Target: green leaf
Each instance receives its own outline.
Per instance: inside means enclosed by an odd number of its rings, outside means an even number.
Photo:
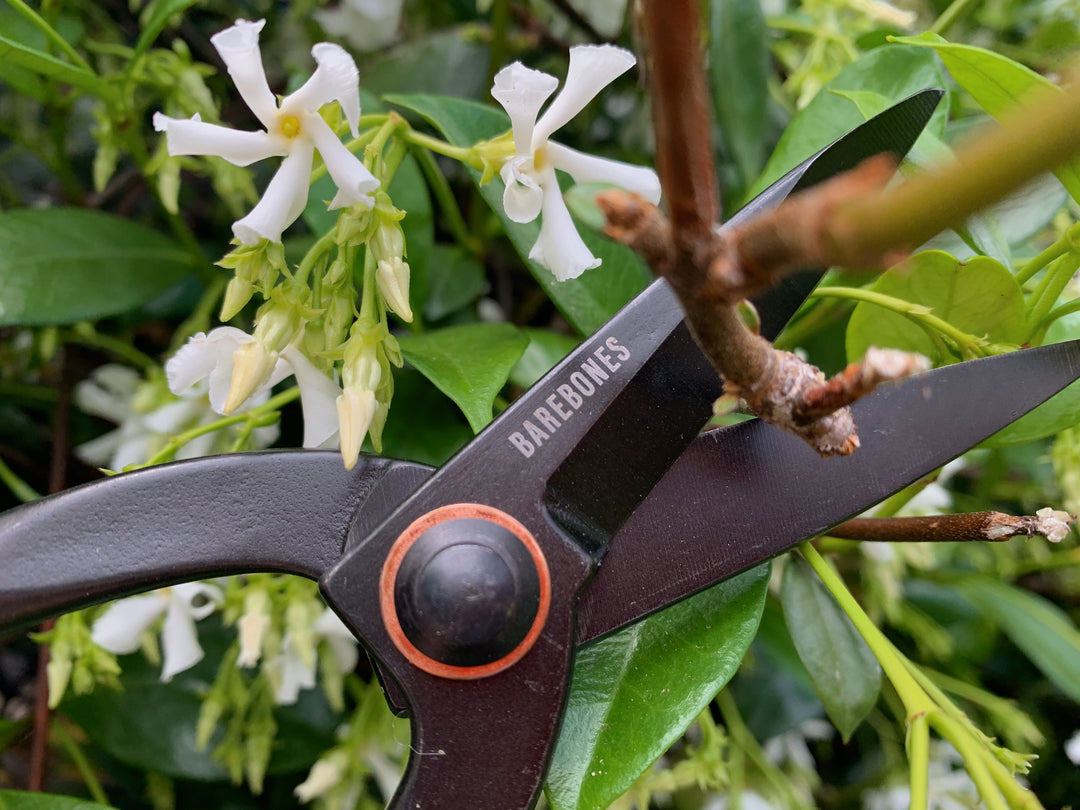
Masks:
[[[366,91],[379,95],[395,93],[444,95],[481,100],[489,98],[490,84],[489,70],[491,62],[490,47],[479,39],[469,25],[438,32],[430,37],[400,43],[362,73],[362,85]]]
[[[474,434],[459,408],[419,372],[409,369],[394,369],[395,396],[383,434],[383,450],[386,456],[439,466],[473,438]]]
[[[786,563],[782,580],[781,596],[786,622],[798,653],[830,718],[846,741],[876,703],[881,687],[881,669],[875,657],[846,614],[820,581],[807,562],[800,556],[790,555]]]
[[[48,209],[21,209],[0,213],[0,293],[0,325],[54,324],[101,318],[129,311],[161,294],[194,270],[189,255],[170,239],[144,226],[105,213],[78,209],[52,208]]]
[[[1052,435],[1080,421],[1080,380],[1074,382],[1050,399],[985,441],[983,445],[992,447],[1023,443]],[[1054,322],[1048,329],[1044,345],[1080,338],[1080,313],[1073,313]]]
[[[1061,91],[1056,85],[1025,66],[1005,56],[979,47],[954,44],[931,32],[917,36],[893,38],[895,42],[932,49],[939,54],[946,67],[961,87],[970,94],[981,107],[994,117],[999,117],[1027,99],[1038,90],[1051,88]],[[1074,200],[1080,203],[1080,159],[1074,159],[1054,172]]]
[[[443,245],[434,245],[428,276],[428,287],[423,309],[425,319],[435,321],[461,310],[472,303],[483,294],[487,287],[487,281],[483,267],[461,248]]]
[[[480,192],[502,224],[513,245],[538,282],[574,328],[584,335],[591,334],[646,286],[651,278],[647,269],[630,249],[588,228],[579,227],[582,237],[592,253],[602,260],[602,265],[573,280],[558,282],[548,270],[527,259],[541,228],[538,220],[524,224],[511,222],[502,208],[503,182],[497,178],[480,188]],[[509,122],[504,113],[487,106],[455,98],[419,95],[392,95],[385,98],[386,102],[418,113],[443,133],[452,144],[466,147],[509,131]],[[470,171],[475,182],[479,182],[479,173]]]
[[[523,356],[511,372],[509,381],[522,388],[529,388],[578,345],[578,341],[567,335],[543,329],[525,329],[530,342]]]
[[[930,53],[910,46],[884,46],[871,51],[846,68],[826,85],[810,103],[796,115],[782,136],[760,177],[747,196],[757,194],[796,165],[864,121],[858,110],[850,101],[830,91],[873,91],[893,104],[922,89],[945,86],[945,79],[938,62]],[[945,104],[939,106],[927,128],[939,136],[944,134]]]
[[[770,567],[766,564],[727,580],[578,651],[565,716],[547,777],[546,792],[553,810],[602,810],[624,792],[685,730],[733,675],[755,634],[764,602]]]
[[[10,790],[0,790],[0,810],[112,810],[108,807],[89,800],[51,794]]]
[[[142,29],[133,53],[132,62],[147,50],[173,17],[194,4],[199,0],[155,0],[148,13],[144,18]]]
[[[882,275],[871,287],[872,291],[930,307],[932,314],[965,332],[977,336],[984,336],[992,343],[1022,343],[1026,333],[1026,313],[1021,289],[1010,272],[994,259],[978,256],[964,263],[942,251],[923,251]],[[846,346],[849,361],[859,360],[870,346],[891,347],[924,354],[938,366],[957,360],[932,341],[923,327],[907,317],[874,304],[862,302],[855,307],[848,324]]]
[[[1039,669],[1056,687],[1080,704],[1080,633],[1066,614],[1055,605],[1042,597],[1008,584],[987,578],[971,578],[959,583],[958,589],[984,616],[994,621],[1005,634]]]
[[[713,107],[723,143],[738,170],[739,181],[737,190],[725,189],[725,194],[738,196],[758,174],[764,162],[766,112],[769,95],[767,87],[770,65],[769,38],[761,3],[757,0],[710,0],[709,75]]]
[[[494,399],[505,384],[511,370],[525,351],[528,340],[520,330],[507,323],[473,323],[412,335],[404,335],[399,338],[402,354],[411,364],[457,404],[465,415],[474,431],[478,432],[491,421]]]
[[[84,68],[59,59],[49,54],[0,35],[0,64],[25,68],[40,76],[66,83],[104,99],[113,93],[109,85],[94,73]]]

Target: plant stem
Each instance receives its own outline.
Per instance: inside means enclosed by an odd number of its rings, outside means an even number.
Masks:
[[[415,130],[410,127],[403,131],[403,137],[408,143],[428,149],[436,153],[453,159],[478,170],[482,168],[478,163],[478,158],[473,148],[454,146],[446,142]]]
[[[967,14],[980,0],[954,0],[952,2],[928,30],[933,33],[944,35],[953,25]]]
[[[811,298],[838,298],[863,301],[877,305],[905,316],[926,329],[932,329],[954,341],[962,355],[966,357],[985,356],[985,340],[962,331],[946,321],[934,315],[928,307],[866,289],[847,287],[827,287],[817,289],[811,293]]]
[[[1031,302],[1028,318],[1031,325],[1027,338],[1028,343],[1039,334],[1041,325],[1075,273],[1080,267],[1080,252],[1066,254],[1056,260],[1050,265]]]
[[[97,332],[90,324],[75,327],[62,333],[61,338],[64,342],[84,345],[102,349],[125,360],[142,371],[158,366],[156,361],[124,340]]]
[[[81,748],[64,726],[62,722],[54,721],[51,726],[52,734],[68,754],[83,780],[88,792],[96,803],[107,806],[109,805],[108,797]]]
[[[0,458],[0,480],[12,493],[22,503],[27,503],[38,499],[42,496],[12,471],[8,465]]]
[[[170,460],[180,447],[196,438],[232,425],[248,421],[253,422],[265,415],[278,410],[286,404],[298,398],[300,393],[299,387],[295,386],[274,396],[261,405],[243,412],[224,417],[213,422],[190,429],[172,437],[166,446],[152,456],[145,464],[140,464],[138,468],[154,466]]]
[[[483,247],[479,240],[475,238],[468,228],[452,190],[444,174],[440,171],[436,162],[428,148],[417,145],[411,150],[444,215],[446,227],[460,246],[476,258],[482,255]]]
[[[910,810],[927,810],[929,798],[929,728],[927,714],[918,714],[911,718],[907,739],[907,748],[909,760],[910,786]]]

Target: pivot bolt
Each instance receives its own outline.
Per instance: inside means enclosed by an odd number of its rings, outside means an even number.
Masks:
[[[397,648],[413,663],[431,674],[460,679],[486,677],[511,665],[526,653],[541,632],[551,597],[547,565],[535,539],[520,523],[499,510],[475,504],[457,504],[437,509],[414,522],[395,543],[383,569],[381,598],[384,622]]]

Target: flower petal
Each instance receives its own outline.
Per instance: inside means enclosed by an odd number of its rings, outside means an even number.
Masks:
[[[515,148],[519,156],[532,152],[533,130],[540,108],[558,86],[558,79],[548,74],[525,67],[518,61],[499,71],[494,78],[491,94],[503,107],[511,119]]]
[[[132,399],[141,378],[140,374],[133,369],[112,362],[99,367],[92,372],[89,378],[77,384],[75,388],[75,402],[83,412],[120,424],[130,416]]]
[[[209,378],[209,392],[211,407],[220,414],[227,397],[232,375],[232,357],[237,347],[254,339],[249,335],[236,327],[222,326],[205,333],[197,333],[164,365],[170,390],[175,394],[183,394],[202,379]]]
[[[538,122],[532,136],[531,147],[535,149],[548,139],[550,135],[576,115],[606,86],[636,63],[636,59],[631,52],[613,45],[583,45],[571,48],[567,78],[560,93]]]
[[[374,205],[374,199],[367,194],[376,190],[381,184],[363,164],[358,157],[348,150],[322,118],[317,113],[310,113],[304,117],[303,128],[315,145],[339,191],[330,204],[330,211],[358,203],[363,203],[370,207]]]
[[[640,195],[653,204],[659,203],[661,191],[658,175],[650,168],[638,166],[586,154],[549,140],[546,149],[549,161],[555,168],[568,172],[578,183],[593,182],[609,183]]]
[[[291,367],[295,375],[300,392],[304,424],[303,446],[307,448],[320,447],[338,431],[336,399],[343,393],[337,383],[314,366],[300,351],[295,345],[289,345],[282,353],[282,357]]]
[[[174,601],[183,607],[193,620],[201,620],[209,616],[224,599],[224,595],[220,588],[206,583],[196,582],[177,584],[170,589],[170,594]]]
[[[129,654],[134,652],[140,647],[140,635],[168,608],[169,602],[159,592],[126,598],[115,602],[94,622],[91,636],[94,643],[106,650],[115,654]]]
[[[289,150],[287,140],[280,136],[273,136],[264,131],[246,132],[202,121],[198,114],[189,119],[176,119],[156,112],[153,117],[154,130],[166,133],[166,146],[170,155],[210,155],[220,157],[238,166],[245,166],[268,157],[287,155]]]
[[[558,281],[563,281],[580,276],[584,271],[599,266],[602,261],[592,255],[577,231],[564,201],[553,170],[548,168],[549,177],[543,178],[543,208],[540,234],[528,257],[552,271]]]
[[[175,675],[192,667],[202,659],[204,654],[198,640],[194,617],[184,602],[179,601],[174,597],[170,601],[161,635],[163,655],[163,665],[160,679],[167,682]]]
[[[265,19],[254,22],[238,19],[234,25],[212,36],[211,41],[224,62],[233,81],[243,100],[268,131],[273,129],[277,114],[276,99],[267,82],[259,48],[259,35],[265,23]]]
[[[533,221],[540,213],[542,205],[542,190],[538,181],[528,172],[522,170],[522,166],[533,163],[530,156],[514,157],[505,162],[499,173],[505,184],[503,199],[504,211],[513,222],[524,223]]]
[[[313,143],[305,138],[295,138],[291,152],[284,160],[265,191],[261,200],[249,214],[233,224],[233,234],[245,245],[254,246],[261,238],[280,244],[282,231],[294,222],[303,210],[307,200],[313,155]]]
[[[338,45],[324,42],[313,45],[311,53],[318,66],[309,79],[299,88],[282,101],[281,110],[296,115],[302,112],[316,112],[324,105],[335,100],[340,104],[354,138],[358,136],[358,123],[360,108],[357,67],[351,55]]]
[[[301,689],[311,689],[316,685],[315,668],[314,662],[309,666],[304,663],[296,652],[295,647],[290,638],[285,638],[283,645],[284,651],[276,660],[280,676],[280,680],[275,695],[275,699],[278,705],[292,705],[296,703]]]

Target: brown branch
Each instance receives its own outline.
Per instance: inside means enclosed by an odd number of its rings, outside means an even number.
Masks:
[[[1035,516],[1013,516],[993,511],[921,517],[855,518],[839,525],[828,532],[829,536],[849,540],[895,542],[1002,542],[1017,536],[1042,536],[1054,543],[1065,538],[1077,516],[1047,507],[1037,511]]]

